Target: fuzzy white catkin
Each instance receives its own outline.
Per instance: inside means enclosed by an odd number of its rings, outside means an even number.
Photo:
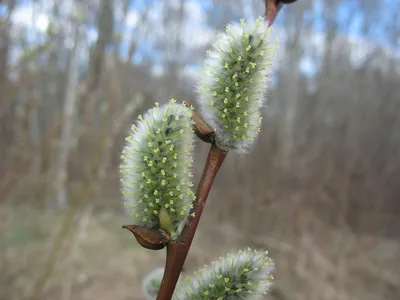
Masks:
[[[145,278],[142,283],[142,292],[146,299],[147,300],[156,300],[157,295],[161,284],[164,273],[165,268],[156,268],[148,274]],[[176,289],[179,289],[181,283],[180,279],[181,275],[179,276],[177,284]]]
[[[206,266],[202,269],[196,272],[194,276],[184,281],[175,292],[173,299],[176,300],[201,300],[199,299],[210,300],[261,299],[271,286],[273,278],[272,272],[274,269],[274,265],[272,261],[268,256],[268,252],[262,252],[248,248],[247,250],[240,250],[236,253],[227,255],[212,263],[212,266]]]
[[[236,23],[227,26],[226,33],[220,34],[212,48],[208,53],[202,75],[199,80],[198,89],[200,96],[198,101],[204,118],[215,129],[216,146],[225,151],[234,150],[240,153],[248,152],[259,133],[262,118],[260,112],[261,108],[264,103],[268,84],[267,76],[270,72],[272,61],[275,56],[276,41],[271,38],[270,29],[262,17],[246,23],[242,19],[240,24]]]
[[[146,299],[147,300],[155,300],[157,296],[160,287],[164,272],[164,268],[156,268],[148,274],[145,278],[142,283],[142,292]]]
[[[157,102],[155,107],[149,110],[143,117],[139,116],[139,120],[136,125],[132,125],[130,134],[126,139],[126,143],[122,152],[122,161],[120,169],[121,179],[121,188],[125,199],[124,204],[127,212],[132,216],[134,225],[144,226],[150,228],[162,228],[162,217],[168,219],[166,223],[171,224],[171,239],[177,238],[186,222],[195,198],[192,188],[192,174],[191,169],[193,162],[194,134],[192,128],[191,111],[183,104],[177,104],[174,99],[167,104],[160,106]]]

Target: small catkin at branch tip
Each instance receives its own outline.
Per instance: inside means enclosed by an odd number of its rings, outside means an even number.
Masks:
[[[124,205],[128,213],[132,216],[135,225],[151,228],[162,229],[171,235],[172,240],[177,239],[188,218],[195,196],[192,190],[193,185],[191,168],[193,163],[194,133],[192,128],[191,111],[183,104],[177,104],[175,100],[171,100],[168,104],[161,106],[158,103],[143,116],[139,116],[137,124],[132,125],[130,134],[126,139],[126,143],[122,152],[122,162],[120,168],[122,192],[125,200]]]
[[[142,292],[146,299],[147,300],[151,300],[156,299],[163,276],[164,272],[164,268],[156,268],[148,274],[147,275],[144,279],[142,283]]]
[[[275,53],[277,43],[271,39],[270,29],[262,17],[246,23],[242,19],[240,24],[236,23],[228,25],[225,33],[219,35],[216,42],[208,53],[202,75],[199,81],[199,103],[204,118],[215,130],[216,146],[225,151],[234,150],[238,152],[247,152],[259,133],[261,122],[261,108],[264,103],[268,84],[267,79]]]
[[[272,272],[274,269],[274,265],[272,261],[268,256],[268,252],[262,252],[248,248],[247,250],[240,250],[234,254],[229,254],[212,263],[212,266],[206,266],[195,273],[194,277],[184,280],[175,293],[173,299],[180,300],[199,299],[216,299],[220,300],[227,299],[261,299],[263,295],[269,291],[273,278]]]
[[[162,280],[165,268],[156,268],[149,273],[147,274],[142,283],[142,292],[146,299],[147,300],[155,300],[157,296]],[[181,283],[180,280],[180,276],[177,283],[178,288]]]

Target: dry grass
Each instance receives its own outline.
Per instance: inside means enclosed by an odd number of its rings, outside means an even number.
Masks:
[[[9,277],[9,284],[2,287],[6,299],[31,299],[34,288],[43,277],[49,260],[55,260],[54,267],[45,283],[42,295],[38,299],[143,299],[140,295],[139,284],[144,273],[163,263],[163,252],[152,253],[139,248],[131,235],[120,228],[125,217],[106,214],[92,214],[89,210],[78,212],[71,222],[68,234],[64,235],[61,248],[56,256],[52,255],[54,241],[58,236],[61,224],[66,215],[60,214],[44,215],[30,208],[22,208],[12,209],[1,208],[3,212],[8,210],[9,215],[7,227],[2,226],[2,231],[6,229],[7,237],[6,257],[8,269],[1,275]]]
[[[54,261],[54,268],[45,283],[41,295],[37,295],[36,299],[117,299],[143,299],[140,293],[140,283],[146,273],[155,267],[163,265],[165,251],[151,252],[138,247],[131,234],[120,229],[120,225],[127,221],[125,216],[114,213],[96,213],[89,209],[79,210],[70,220],[70,229],[63,237],[61,246],[57,255],[52,256],[55,241],[60,232],[60,226],[68,215],[56,214],[43,215],[40,211],[27,207],[7,207],[1,208],[1,230],[6,233],[5,261],[3,265],[1,299],[31,299],[34,287],[43,276],[50,257]],[[372,236],[358,236],[342,230],[333,230],[309,214],[309,222],[314,224],[316,230],[305,232],[294,241],[281,236],[278,230],[267,232],[263,235],[248,235],[236,228],[230,223],[215,219],[215,215],[205,215],[201,223],[186,265],[189,272],[229,251],[248,246],[269,249],[277,265],[276,284],[273,293],[274,299],[397,299],[400,295],[400,284],[398,271],[400,267],[400,242]]]

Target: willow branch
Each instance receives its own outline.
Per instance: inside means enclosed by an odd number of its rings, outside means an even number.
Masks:
[[[296,2],[298,0],[264,0],[265,2],[265,16],[268,22],[268,25],[271,26],[276,18],[283,5],[283,4],[287,4]]]
[[[167,257],[164,275],[157,298],[157,300],[167,300],[171,299],[173,294],[183,266],[190,248],[199,222],[208,197],[209,192],[216,176],[227,154],[227,152],[222,151],[213,144],[212,143],[207,160],[196,194],[196,199],[194,207],[194,217],[190,218],[183,230],[181,236],[180,241],[172,243],[167,246]]]
[[[187,256],[189,251],[207,199],[215,178],[226,157],[227,153],[216,146],[214,142],[214,129],[204,121],[199,114],[193,111],[192,118],[194,122],[194,129],[197,136],[203,141],[211,144],[208,156],[198,188],[196,193],[196,197],[194,205],[194,216],[189,219],[182,232],[178,242],[173,242],[167,245],[167,254],[164,274],[157,298],[157,300],[168,300],[172,299],[173,294]],[[265,0],[266,8],[265,14],[269,27],[273,23],[282,5],[281,1],[277,0]]]

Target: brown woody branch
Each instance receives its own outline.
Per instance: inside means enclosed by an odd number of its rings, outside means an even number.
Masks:
[[[182,232],[180,237],[180,241],[171,243],[167,247],[167,255],[164,275],[157,298],[157,300],[170,300],[173,294],[183,266],[190,248],[209,193],[217,173],[221,166],[227,154],[227,152],[221,150],[212,143],[205,167],[196,194],[196,199],[193,211],[194,211],[195,216],[189,219]]]
[[[227,153],[216,146],[214,142],[214,130],[210,125],[205,122],[197,112],[193,111],[192,118],[194,122],[194,130],[197,136],[203,141],[211,144],[208,156],[196,194],[196,198],[193,211],[195,216],[189,219],[182,232],[178,242],[173,242],[167,245],[167,254],[164,274],[157,298],[157,300],[168,300],[172,299],[173,294],[187,256],[189,251],[210,191],[215,178],[226,157]],[[265,0],[266,10],[265,15],[269,26],[271,26],[283,4],[281,3],[290,3],[297,0]]]
[[[287,4],[296,2],[298,0],[264,0],[265,2],[265,8],[266,8],[265,12],[265,16],[268,22],[268,25],[271,26],[276,18],[279,12],[283,5],[283,4]]]

